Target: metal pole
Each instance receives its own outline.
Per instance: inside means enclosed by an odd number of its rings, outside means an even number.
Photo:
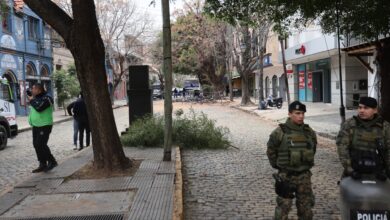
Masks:
[[[340,112],[341,122],[344,123],[345,121],[345,109],[343,99],[343,90],[342,77],[341,58],[340,38],[340,33],[339,14],[339,1],[337,1],[336,15],[337,23],[337,29],[338,43],[338,47],[339,65],[339,75],[340,93]]]

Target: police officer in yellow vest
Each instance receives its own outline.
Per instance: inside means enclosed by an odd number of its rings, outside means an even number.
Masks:
[[[44,88],[42,84],[37,83],[32,86],[31,94],[28,94],[28,99],[30,103],[30,112],[28,120],[30,125],[32,126],[33,138],[33,145],[35,149],[39,163],[39,167],[35,169],[31,172],[35,173],[44,171],[44,172],[48,171],[52,169],[58,165],[47,144],[49,139],[49,136],[52,130],[53,120],[53,99],[46,93]]]
[[[271,134],[267,146],[267,155],[272,167],[278,170],[278,173],[273,174],[275,181],[275,189],[277,196],[277,205],[274,218],[277,220],[287,220],[289,212],[292,206],[292,199],[296,197],[296,204],[299,219],[305,220],[309,220],[313,219],[312,208],[314,205],[314,196],[311,184],[311,178],[312,174],[310,170],[314,164],[314,157],[316,150],[317,140],[315,132],[306,124],[304,124],[304,115],[306,111],[306,106],[298,101],[294,101],[289,106],[288,112],[289,117],[285,123],[279,125]]]
[[[390,176],[390,124],[386,121],[378,114],[377,105],[377,100],[370,97],[363,97],[359,100],[358,115],[346,120],[342,125],[337,137],[336,141],[339,157],[344,169],[342,177],[350,176],[355,179],[360,179],[364,175],[376,176],[377,179],[384,180]]]

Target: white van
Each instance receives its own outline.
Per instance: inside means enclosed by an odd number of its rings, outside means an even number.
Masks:
[[[4,149],[7,145],[7,141],[9,137],[10,138],[17,136],[18,130],[16,119],[16,114],[13,96],[8,81],[4,79],[1,79],[0,82],[0,150]]]

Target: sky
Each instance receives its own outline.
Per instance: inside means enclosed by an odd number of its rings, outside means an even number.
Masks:
[[[132,0],[135,4],[138,9],[139,9],[140,13],[148,13],[149,15],[155,23],[153,28],[157,30],[156,31],[162,30],[162,17],[161,0],[155,0],[157,4],[153,5],[149,5],[152,0]],[[175,0],[170,2],[170,12],[172,16],[172,12],[183,7],[184,1],[185,0]]]

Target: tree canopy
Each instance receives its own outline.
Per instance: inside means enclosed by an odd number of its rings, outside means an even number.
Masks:
[[[296,27],[304,25],[311,21],[319,23],[325,33],[334,33],[337,26],[336,14],[339,10],[339,16],[340,30],[346,37],[346,35],[365,40],[374,40],[379,38],[382,36],[388,36],[390,31],[390,20],[387,15],[390,14],[390,1],[384,0],[333,0],[329,1],[317,0],[301,1],[279,0],[264,0],[265,5],[268,9],[270,18],[277,24],[279,24],[281,28],[285,28],[289,26],[296,26]]]

